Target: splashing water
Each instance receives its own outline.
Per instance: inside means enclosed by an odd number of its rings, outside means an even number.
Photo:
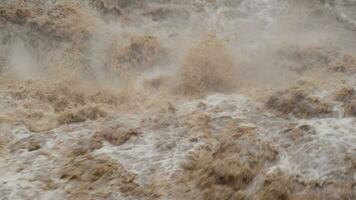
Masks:
[[[135,0],[131,1],[93,0],[79,1],[5,0],[0,3],[0,170],[0,199],[246,199],[282,199],[286,200],[309,199],[356,199],[356,79],[355,30],[356,18],[353,0],[332,1],[252,0],[203,0],[189,1]]]

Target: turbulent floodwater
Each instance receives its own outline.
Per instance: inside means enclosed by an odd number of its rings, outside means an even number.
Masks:
[[[150,199],[179,200],[183,199],[218,200],[355,200],[356,194],[356,0],[112,0],[0,0],[0,199],[78,200],[83,199],[123,200]]]

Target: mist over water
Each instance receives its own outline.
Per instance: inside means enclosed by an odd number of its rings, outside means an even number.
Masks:
[[[266,200],[335,199],[350,200],[356,198],[356,0],[221,0],[92,0],[78,1],[56,0],[1,0],[0,5],[0,173],[0,199],[137,199]]]

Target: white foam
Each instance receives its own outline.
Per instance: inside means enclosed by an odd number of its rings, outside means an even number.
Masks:
[[[326,119],[322,119],[300,120],[299,125],[308,125],[315,128],[315,134],[310,133],[293,142],[286,150],[277,166],[291,173],[301,175],[305,180],[322,181],[330,179],[336,180],[339,179],[353,179],[355,182],[355,172],[352,172],[351,167],[352,164],[347,159],[348,156],[354,159],[356,152],[356,120],[353,118],[330,118]],[[348,176],[353,173],[352,177]]]

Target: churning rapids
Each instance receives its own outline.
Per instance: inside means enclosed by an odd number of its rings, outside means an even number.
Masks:
[[[356,200],[356,0],[0,0],[0,199],[8,200],[175,200]]]

